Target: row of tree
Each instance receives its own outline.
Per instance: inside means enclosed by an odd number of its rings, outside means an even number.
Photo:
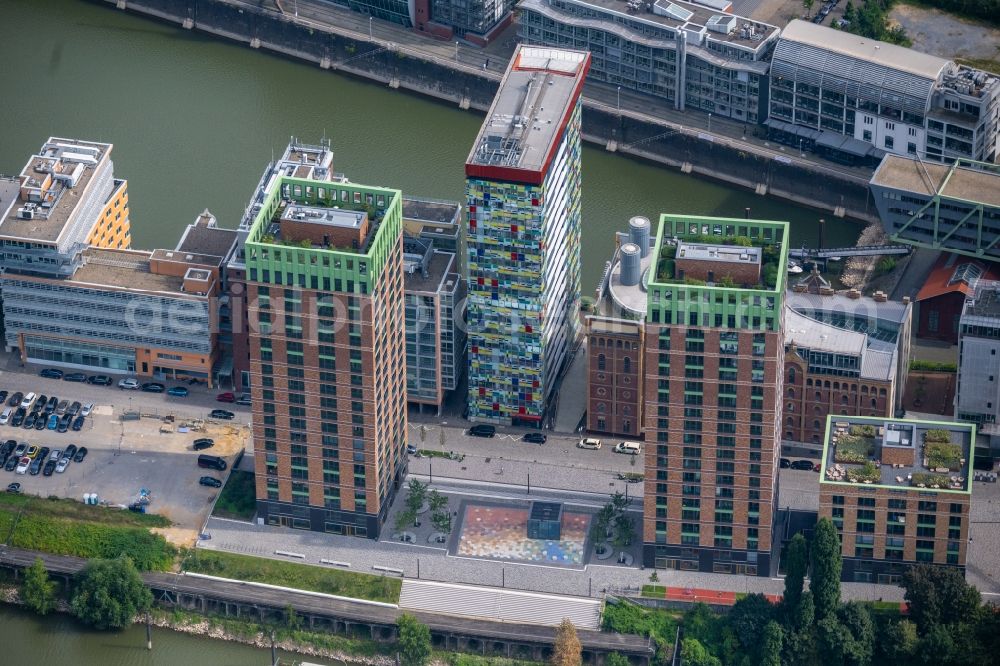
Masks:
[[[983,666],[996,663],[1000,648],[1000,614],[995,606],[982,604],[978,591],[966,583],[959,569],[922,565],[911,568],[904,576],[903,585],[910,612],[904,617],[895,609],[883,610],[858,601],[841,602],[840,580],[842,565],[840,542],[836,528],[829,519],[821,519],[817,525],[811,545],[800,533],[790,541],[785,555],[786,571],[784,598],[777,606],[757,593],[740,599],[727,616],[718,616],[702,605],[685,614],[682,658],[686,666],[785,666],[845,666],[933,664],[943,666]],[[810,576],[808,589],[803,585],[808,572]]]

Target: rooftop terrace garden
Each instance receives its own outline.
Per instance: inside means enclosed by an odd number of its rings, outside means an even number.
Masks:
[[[738,284],[729,276],[721,276],[712,286],[732,288],[740,287],[744,288],[774,290],[776,286],[779,272],[780,252],[779,246],[755,241],[745,236],[726,237],[713,235],[691,235],[680,238],[681,242],[744,247],[761,247],[761,282],[755,285]],[[706,281],[687,277],[682,280],[676,278],[676,266],[675,262],[677,247],[672,244],[664,244],[661,248],[657,263],[656,281],[665,284],[685,284],[705,287]]]
[[[846,473],[847,479],[852,482],[859,483],[879,483],[881,479],[881,473],[879,468],[871,461],[866,461],[862,467],[848,469]]]
[[[851,434],[842,434],[836,440],[834,458],[835,462],[850,464],[859,464],[872,460],[875,453],[874,433],[870,435],[854,434],[853,430],[859,426],[853,426]]]
[[[959,445],[951,443],[950,434],[946,429],[927,430],[924,436],[925,446],[924,450],[925,466],[930,469],[956,471],[960,470],[962,466],[962,450]]]

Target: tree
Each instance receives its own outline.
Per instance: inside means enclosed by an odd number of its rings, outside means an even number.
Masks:
[[[879,643],[881,649],[885,658],[890,664],[906,665],[915,655],[919,640],[916,625],[908,619],[888,624]]]
[[[610,652],[605,659],[605,666],[630,666],[630,663],[627,657],[617,652]]]
[[[406,504],[407,508],[412,509],[415,516],[420,510],[427,496],[428,485],[416,479],[411,479],[408,485],[408,492],[406,500]]]
[[[847,631],[852,639],[844,645],[844,658],[847,664],[860,666],[871,662],[874,646],[874,626],[869,612],[866,606],[856,601],[852,601],[842,605],[837,614],[841,624]]]
[[[797,533],[790,541],[786,551],[785,562],[784,603],[789,612],[795,612],[802,598],[803,586],[808,564],[808,548],[805,538],[801,533]]]
[[[803,7],[807,10],[807,16],[811,14],[811,10],[814,5],[814,0],[802,0]]]
[[[781,666],[783,661],[781,661],[784,633],[780,625],[776,622],[772,620],[765,625],[764,631],[760,647],[760,659],[756,662],[762,666]]]
[[[564,618],[557,629],[552,658],[552,666],[580,666],[582,662],[582,648],[574,625],[570,620]]]
[[[837,530],[830,519],[823,518],[818,521],[815,529],[811,551],[811,562],[812,572],[810,582],[810,588],[813,598],[816,620],[822,620],[834,614],[840,603],[840,581],[842,565],[841,544]]]
[[[83,571],[71,601],[71,607],[75,615],[82,621],[102,630],[113,629],[118,630],[130,625],[137,614],[148,610],[152,603],[152,595],[131,560],[125,556],[114,559],[92,559]]]
[[[681,645],[681,657],[682,663],[686,666],[721,666],[722,662],[719,658],[711,654],[699,640],[692,638],[683,638]]]
[[[48,573],[41,558],[36,556],[35,562],[24,570],[24,580],[21,590],[21,597],[27,607],[40,615],[45,615],[52,611],[56,605],[55,583],[50,580]]]
[[[774,607],[762,594],[757,593],[746,596],[735,602],[728,616],[728,623],[735,634],[744,653],[749,655],[756,654],[764,628],[774,615]]]
[[[397,512],[394,525],[397,532],[401,532],[415,523],[417,515],[416,512],[408,507],[407,507]]]
[[[431,520],[436,530],[447,533],[451,532],[451,512],[448,503],[448,498],[440,493],[436,490],[432,490],[427,497],[431,512]]]
[[[616,517],[614,524],[614,530],[613,543],[616,548],[624,548],[630,545],[634,539],[635,531],[633,519],[623,514],[621,514]]]
[[[948,627],[941,625],[935,625],[930,627],[926,634],[921,640],[916,651],[917,663],[929,666],[951,666],[966,663],[959,659],[960,655],[957,652],[955,642]]]
[[[404,613],[397,619],[398,635],[398,641],[400,652],[400,659],[403,666],[424,666],[429,660],[431,653],[431,635],[428,627],[420,622],[412,615]]]
[[[927,565],[919,565],[910,568],[903,576],[902,584],[906,591],[904,597],[909,604],[909,615],[920,631],[926,634],[933,626],[954,624],[965,620],[972,615],[981,604],[981,598],[978,590],[966,583],[962,574],[957,569],[936,567]]]

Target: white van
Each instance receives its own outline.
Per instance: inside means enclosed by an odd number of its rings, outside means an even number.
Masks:
[[[617,453],[621,453],[633,455],[639,455],[641,452],[641,444],[636,442],[622,441],[615,446],[614,451]]]
[[[12,414],[14,407],[6,407],[0,415],[0,425],[4,425],[8,423]]]
[[[35,400],[37,396],[34,392],[30,392],[24,396],[20,406],[26,409],[30,408],[30,407]]]

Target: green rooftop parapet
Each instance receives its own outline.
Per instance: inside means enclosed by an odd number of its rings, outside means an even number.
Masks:
[[[647,323],[729,328],[738,330],[781,331],[781,313],[787,275],[789,226],[787,222],[664,214],[660,216],[654,256],[647,281]],[[723,275],[714,283],[677,279],[674,268],[675,240],[709,245],[754,247],[761,249],[761,276],[756,285],[740,285]]]
[[[387,261],[400,241],[402,225],[402,196],[399,190],[344,183],[284,177],[274,180],[250,227],[246,243],[246,263],[249,280],[294,287],[317,289],[324,281],[340,279],[345,291],[361,294],[370,294]],[[371,225],[369,233],[359,248],[321,247],[307,243],[285,242],[272,232],[284,203],[288,202],[322,208],[367,212]]]

